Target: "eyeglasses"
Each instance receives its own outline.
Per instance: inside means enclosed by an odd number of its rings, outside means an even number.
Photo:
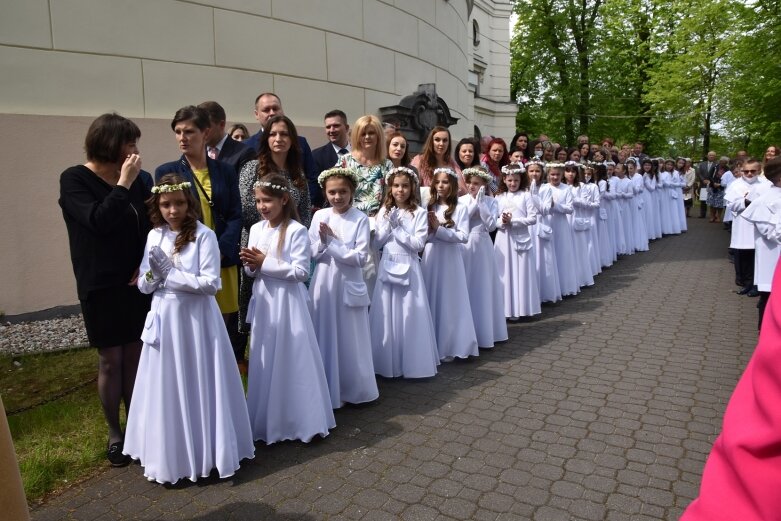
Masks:
[[[748,170],[750,169],[745,169],[741,171],[743,172],[742,173],[746,174],[750,173],[754,173],[755,174],[759,172],[759,170],[757,169]]]

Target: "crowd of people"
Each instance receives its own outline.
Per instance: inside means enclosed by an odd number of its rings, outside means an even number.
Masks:
[[[440,363],[472,357],[508,338],[507,323],[542,313],[542,306],[577,294],[623,256],[646,251],[653,240],[687,231],[687,219],[697,188],[705,189],[710,207],[725,206],[748,222],[766,222],[753,193],[734,198],[721,169],[693,167],[690,161],[649,158],[640,145],[619,149],[608,139],[595,146],[583,135],[574,148],[555,147],[545,135],[533,140],[519,132],[508,147],[501,138],[461,139],[455,146],[447,127],[433,127],[420,153],[411,159],[405,134],[371,114],[359,117],[351,127],[343,110],[332,110],[323,117],[328,144],[313,150],[286,115],[278,95],[263,92],[255,101],[255,116],[261,128],[254,136],[242,124],[226,129],[226,113],[216,101],[178,109],[170,124],[182,157],[157,167],[153,176],[141,170],[138,126],[115,113],[94,120],[85,138],[86,163],[62,172],[60,201],[69,234],[72,261],[88,337],[100,356],[98,389],[109,429],[107,458],[116,467],[140,459],[146,478],[163,483],[206,476],[215,469],[224,478],[236,472],[242,459],[254,457],[254,441],[311,440],[335,427],[334,409],[378,399],[377,377],[433,378]],[[746,184],[759,174],[759,162],[746,158],[736,170]],[[744,242],[735,245],[736,267],[748,264]],[[762,187],[778,182],[770,161]],[[120,428],[120,402],[129,410],[126,430]],[[246,397],[240,374],[248,373]]]

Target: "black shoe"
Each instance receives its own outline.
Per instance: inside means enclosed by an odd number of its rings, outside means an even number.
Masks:
[[[753,288],[751,286],[747,286],[745,287],[739,291],[735,292],[739,295],[745,295],[749,293]]]
[[[760,295],[759,291],[755,288],[752,287],[746,294],[746,296],[751,297],[757,297]]]
[[[110,445],[107,451],[107,458],[113,467],[123,467],[128,465],[132,460],[130,456],[123,454],[123,443],[122,441],[116,442]]]

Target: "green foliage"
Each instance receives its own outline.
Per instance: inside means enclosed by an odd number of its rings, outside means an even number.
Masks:
[[[18,459],[23,483],[28,501],[35,502],[48,493],[65,486],[94,472],[105,465],[105,454],[107,438],[105,423],[94,383],[98,357],[96,349],[86,348],[47,354],[28,355],[19,357],[0,356],[0,389],[6,410],[11,413],[8,420]],[[13,410],[26,410],[13,414]]]
[[[781,2],[777,0],[757,0],[751,3],[729,0],[516,0],[513,7],[518,18],[511,44],[511,90],[518,103],[517,126],[533,135],[542,132],[571,144],[577,134],[586,133],[595,141],[609,135],[619,142],[647,141],[647,149],[657,154],[700,156],[709,145],[729,154],[749,143],[750,152],[757,153],[769,143],[781,141],[781,63],[776,59],[781,49]]]

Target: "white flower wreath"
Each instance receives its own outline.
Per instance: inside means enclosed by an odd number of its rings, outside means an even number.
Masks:
[[[520,163],[511,163],[500,168],[503,175],[518,174],[518,175],[526,171],[525,167]]]
[[[193,185],[189,182],[186,181],[181,183],[175,184],[165,184],[153,186],[151,190],[152,194],[168,193],[176,191],[180,191],[186,189],[188,189]]]
[[[470,167],[462,170],[462,174],[465,179],[472,176],[476,176],[486,181],[486,183],[491,183],[494,179],[484,168],[480,167]]]
[[[452,168],[446,167],[439,167],[434,170],[432,176],[433,177],[440,173],[445,173],[456,179],[458,178],[457,174],[456,173]]]
[[[410,168],[403,166],[399,166],[391,169],[385,176],[385,181],[386,185],[390,182],[390,178],[394,175],[400,173],[407,175],[412,179],[414,183],[418,184],[419,182],[418,176],[416,175],[415,171]]]
[[[328,178],[336,175],[350,178],[356,185],[359,183],[359,178],[357,173],[353,169],[342,167],[335,167],[324,171],[318,176],[318,182],[321,187],[324,187],[325,182]]]
[[[258,180],[254,183],[253,188],[258,188],[262,187],[280,191],[289,192],[289,187],[285,186],[273,184],[267,181]]]

